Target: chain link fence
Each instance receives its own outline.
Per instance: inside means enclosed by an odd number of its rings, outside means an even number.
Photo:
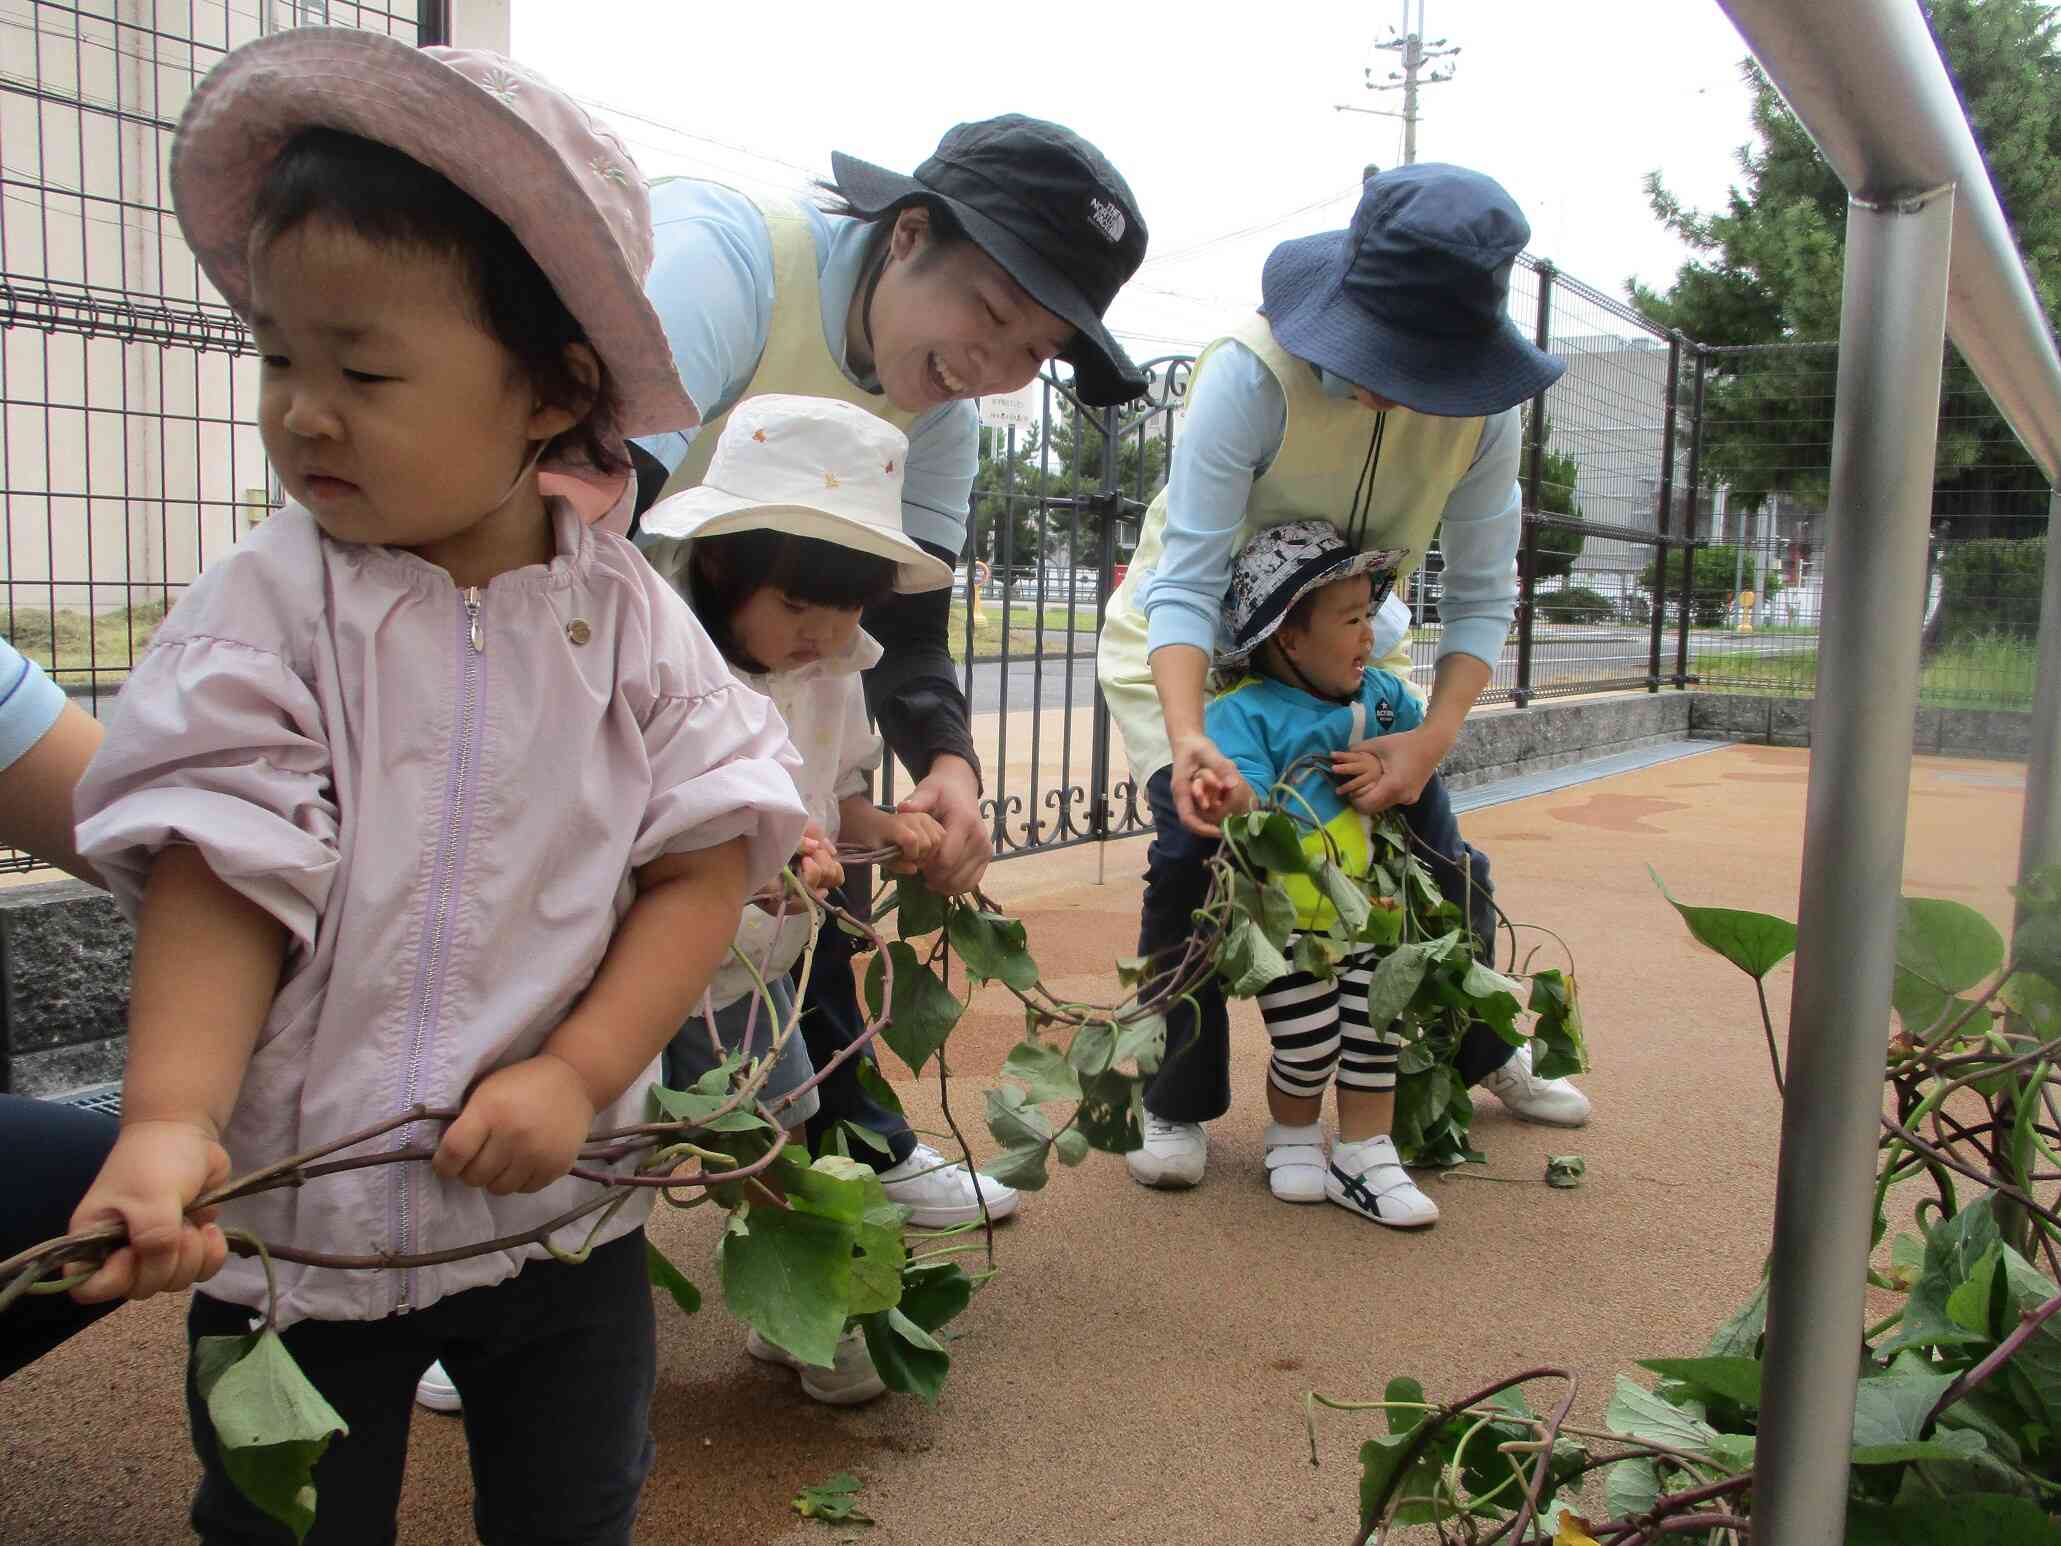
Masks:
[[[263,33],[316,22],[366,27],[414,40],[418,8],[329,0],[202,0],[176,5],[140,0],[17,0],[0,14],[0,493],[4,503],[0,620],[8,637],[92,708],[117,689],[163,614],[198,573],[282,502],[255,429],[256,371],[245,329],[201,274],[172,212],[165,173],[171,136],[191,90],[228,51]]]
[[[1700,473],[1710,493],[1696,524],[1697,547],[1686,593],[1679,573],[1669,583],[1669,604],[1688,611],[1688,675],[1700,687],[1811,696],[1815,689],[1818,626],[1826,566],[1839,560],[1824,550],[1821,527],[1829,484],[1836,345],[1803,344],[1754,349],[1706,349]],[[2027,710],[2031,705],[2041,572],[2048,520],[2049,488],[1964,362],[1950,350],[1944,369],[1926,598],[1922,614],[1909,620],[1921,643],[1921,702],[1936,707]]]

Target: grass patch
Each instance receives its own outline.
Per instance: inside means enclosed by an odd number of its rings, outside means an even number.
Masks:
[[[10,619],[0,615],[8,638],[15,648],[49,672],[60,684],[120,680],[143,653],[168,609],[163,601],[151,601],[129,608],[91,614],[69,609],[14,608]]]
[[[1923,665],[1919,702],[1929,707],[2029,710],[2032,706],[2036,675],[2036,651],[2033,641],[2000,633],[1963,640],[1938,652]],[[1705,689],[1801,696],[1815,695],[1817,651],[1753,652],[1725,650],[1692,650],[1691,667]]]
[[[1008,608],[1008,645],[1012,658],[1032,656],[1037,650],[1041,633],[1046,654],[1067,652],[1068,607],[1039,607],[1019,602]],[[973,631],[973,659],[977,661],[1000,657],[1003,643],[1003,610],[999,603],[984,603]],[[1095,608],[1091,606],[1073,608],[1073,650],[1085,652],[1093,650],[1097,632]],[[966,659],[966,606],[961,600],[952,605],[949,627],[950,643],[954,660]]]
[[[118,682],[143,653],[168,609],[159,601],[92,615],[79,610],[16,608],[4,632],[16,648],[63,683]],[[1041,632],[1046,654],[1066,652],[1068,608],[1017,604],[1009,608],[1009,647],[1012,657],[1029,657],[1037,652]],[[984,604],[973,635],[975,661],[999,657],[1003,641],[1002,610],[999,604]],[[1092,652],[1096,635],[1095,608],[1075,607],[1073,648]],[[951,609],[950,640],[954,660],[965,658],[965,605],[959,601]]]

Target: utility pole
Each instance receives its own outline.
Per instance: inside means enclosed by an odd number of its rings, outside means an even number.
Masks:
[[[1401,113],[1337,103],[1336,110],[1402,118],[1404,126],[1402,165],[1410,165],[1416,162],[1416,131],[1419,120],[1419,86],[1442,83],[1453,78],[1454,66],[1448,65],[1426,71],[1433,61],[1459,54],[1459,46],[1447,46],[1444,37],[1428,41],[1423,37],[1425,0],[1415,0],[1416,24],[1411,26],[1411,0],[1403,0],[1403,23],[1401,32],[1392,32],[1388,40],[1376,45],[1379,50],[1399,53],[1402,67],[1389,73],[1386,81],[1376,81],[1374,66],[1366,66],[1364,85],[1369,91],[1382,92],[1400,89],[1404,93]]]

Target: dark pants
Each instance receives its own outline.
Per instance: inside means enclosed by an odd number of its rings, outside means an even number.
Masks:
[[[119,1125],[114,1118],[74,1106],[11,1095],[0,1095],[0,1150],[8,1155],[0,1188],[0,1259],[68,1232],[70,1217],[113,1148]],[[120,1300],[90,1306],[78,1304],[67,1295],[24,1296],[0,1314],[0,1379],[12,1374],[116,1307]]]
[[[814,1068],[820,1070],[864,1032],[866,1022],[852,968],[857,941],[833,923],[825,922],[819,930],[813,965],[803,1001],[800,1029]],[[856,1056],[830,1074],[817,1088],[821,1104],[806,1126],[811,1149],[820,1153],[823,1140],[846,1120],[875,1134],[889,1146],[885,1156],[862,1141],[846,1143],[852,1157],[881,1171],[908,1159],[917,1142],[904,1117],[876,1102],[858,1082]],[[829,897],[832,904],[864,917],[864,884],[872,872],[868,870]],[[858,1057],[874,1057],[871,1046]]]
[[[488,1546],[528,1543],[581,1546],[629,1542],[640,1493],[655,1454],[648,1421],[656,1375],[655,1324],[641,1229],[597,1249],[583,1265],[533,1260],[512,1280],[446,1297],[425,1309],[366,1322],[301,1321],[281,1333],[288,1351],[349,1427],[315,1466],[316,1516],[309,1546],[372,1546],[393,1542],[416,1381],[429,1363],[440,1360],[461,1393],[474,1486],[474,1529]],[[189,1359],[186,1404],[203,1475],[191,1509],[194,1528],[204,1543],[289,1543],[292,1535],[242,1498],[223,1470],[205,1406],[198,1397]],[[252,1312],[196,1292],[189,1315],[188,1338],[248,1333]]]
[[[1214,977],[1194,994],[1195,1008],[1179,1003],[1167,1012],[1167,1054],[1143,1099],[1149,1111],[1167,1121],[1206,1122],[1222,1115],[1231,1104],[1227,1010],[1221,990]],[[1194,932],[1193,913],[1206,899],[1209,878],[1206,862],[1218,848],[1217,839],[1200,837],[1181,824],[1171,796],[1171,768],[1161,768],[1146,784],[1155,827],[1148,854],[1139,953],[1148,956],[1179,948]],[[1450,900],[1467,907],[1468,873],[1472,874],[1471,928],[1491,946],[1496,937],[1488,859],[1463,841],[1441,779],[1434,775],[1416,802],[1400,811],[1409,828],[1433,852],[1417,851]],[[1477,1022],[1463,1037],[1457,1060],[1459,1074],[1469,1086],[1502,1065],[1516,1051],[1488,1026]]]

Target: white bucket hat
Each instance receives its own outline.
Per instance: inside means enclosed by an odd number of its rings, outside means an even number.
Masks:
[[[815,397],[767,394],[745,400],[731,413],[702,483],[656,503],[643,517],[642,530],[650,536],[685,541],[756,529],[770,529],[823,541],[897,561],[896,591],[906,593],[940,589],[953,583],[952,567],[921,549],[902,529],[903,476],[909,441],[899,429],[854,404]]]

